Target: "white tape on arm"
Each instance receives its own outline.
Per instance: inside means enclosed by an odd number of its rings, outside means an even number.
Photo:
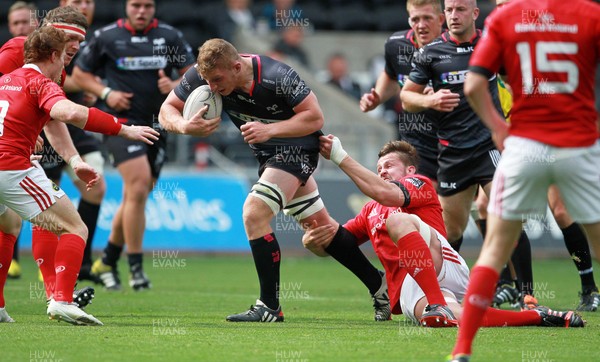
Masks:
[[[332,143],[332,147],[330,157],[331,161],[338,165],[348,156],[347,152],[343,149],[341,142],[337,137],[334,137]]]

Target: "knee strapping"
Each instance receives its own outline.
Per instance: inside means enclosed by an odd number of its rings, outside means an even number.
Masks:
[[[298,221],[305,219],[310,216],[316,213],[325,207],[323,202],[319,194],[318,189],[308,194],[294,199],[290,201],[288,205],[284,208],[283,212],[287,215],[291,215]]]
[[[250,192],[250,195],[258,198],[265,202],[271,209],[275,215],[280,211],[287,205],[287,201],[285,195],[279,187],[279,186],[273,183],[264,180],[260,180],[255,184],[254,184]]]

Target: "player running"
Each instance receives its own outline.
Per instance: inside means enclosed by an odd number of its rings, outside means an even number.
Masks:
[[[40,132],[49,121],[69,123],[90,131],[116,135],[151,144],[159,134],[149,127],[130,127],[119,124],[115,118],[97,109],[80,106],[66,99],[64,92],[57,83],[62,75],[69,38],[66,33],[51,26],[45,26],[29,35],[25,43],[25,66],[0,77],[0,113],[4,117],[0,130],[0,206],[2,214],[9,207],[22,218],[55,233],[59,237],[54,260],[54,267],[56,271],[56,284],[46,312],[53,319],[63,320],[74,325],[103,325],[98,319],[86,313],[73,303],[73,290],[81,263],[88,231],[65,193],[48,179],[38,165],[30,161],[30,156]],[[99,181],[96,171],[79,159],[73,168],[78,177],[87,183],[89,189]],[[13,248],[0,255],[8,265]]]
[[[248,311],[227,316],[229,322],[280,322],[284,320],[279,298],[281,250],[270,224],[273,217],[281,211],[292,216],[304,227],[315,220],[320,224],[331,224],[337,231],[338,225],[329,215],[322,200],[312,174],[317,166],[319,155],[319,134],[324,122],[323,115],[316,96],[292,67],[263,55],[239,54],[233,45],[221,39],[210,39],[200,47],[197,66],[189,70],[180,84],[169,96],[161,108],[159,119],[165,130],[199,136],[206,136],[217,130],[221,117],[208,120],[202,119],[206,106],[189,120],[184,120],[181,114],[185,101],[193,90],[202,85],[209,84],[213,92],[219,92],[223,98],[223,109],[241,131],[242,136],[251,148],[260,164],[258,181],[253,187],[245,202],[243,210],[243,220],[260,282],[260,298]],[[375,320],[389,320],[391,314],[385,279],[363,254],[355,243],[349,240],[347,232],[341,228],[331,244],[325,251],[350,270],[367,286],[374,300]]]
[[[493,12],[486,21],[486,31],[470,62],[470,73],[465,85],[465,92],[472,106],[492,132],[495,144],[504,152],[494,178],[488,210],[488,231],[484,245],[474,268],[465,299],[463,318],[453,353],[455,361],[468,361],[472,351],[472,344],[485,312],[483,305],[491,300],[499,271],[511,252],[512,241],[518,234],[523,218],[546,213],[548,187],[554,183],[560,191],[570,215],[584,226],[597,256],[600,252],[600,145],[596,111],[594,105],[594,77],[600,54],[600,5],[587,0],[575,0],[567,3],[557,0],[533,0],[529,1],[515,1]],[[502,67],[506,69],[514,98],[510,126],[493,107],[486,80]]]

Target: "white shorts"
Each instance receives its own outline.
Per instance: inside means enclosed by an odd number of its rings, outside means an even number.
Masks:
[[[64,191],[50,181],[46,176],[41,166],[39,167],[32,167],[26,170],[6,171],[0,171],[0,204],[13,210],[24,220],[29,220],[35,217],[47,209],[55,203],[57,198],[60,198],[65,195]],[[0,214],[3,213],[2,207],[0,207]]]
[[[594,223],[600,221],[600,142],[596,142],[593,146],[576,148],[562,148],[549,146],[526,138],[512,136],[505,139],[505,149],[494,177],[488,208],[488,212],[507,220],[519,220],[523,221],[530,216],[545,215],[546,211],[548,187],[552,184],[557,185],[568,211],[574,220],[583,224]]]
[[[441,243],[443,260],[442,267],[438,275],[438,280],[441,290],[453,294],[458,302],[461,302],[466,292],[467,286],[469,279],[469,269],[463,258],[455,251],[444,237],[436,231],[437,236]],[[425,297],[425,294],[414,279],[409,275],[407,275],[402,285],[400,293],[400,304],[403,314],[410,320],[417,324],[419,323],[414,313],[415,308],[417,303],[420,299]]]

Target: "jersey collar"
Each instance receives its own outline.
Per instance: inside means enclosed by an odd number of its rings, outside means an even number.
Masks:
[[[456,40],[450,35],[449,31],[444,31],[446,32],[442,33],[442,38],[447,42],[451,42],[457,45],[458,45],[462,44]],[[472,38],[467,43],[471,44],[477,39],[481,36],[481,30],[477,28]]]
[[[30,63],[23,65],[23,67],[21,68],[26,68],[33,69],[37,71],[41,74],[43,74],[40,68],[35,64]]]
[[[419,46],[415,39],[415,33],[413,29],[410,29],[406,35],[406,37],[415,48],[419,48]]]
[[[254,54],[240,54],[241,57],[250,57],[252,58],[253,70],[253,77],[254,77],[251,88],[250,87],[249,95],[252,96],[254,88],[256,83],[260,84],[261,82],[261,71],[262,73],[260,57],[258,55]]]
[[[125,18],[124,18],[117,20],[117,25],[122,28],[124,28],[129,31],[132,35],[134,35],[138,32],[129,24],[128,24]],[[143,34],[147,34],[150,30],[157,27],[158,25],[158,21],[155,17],[149,24],[146,28],[141,31]]]

